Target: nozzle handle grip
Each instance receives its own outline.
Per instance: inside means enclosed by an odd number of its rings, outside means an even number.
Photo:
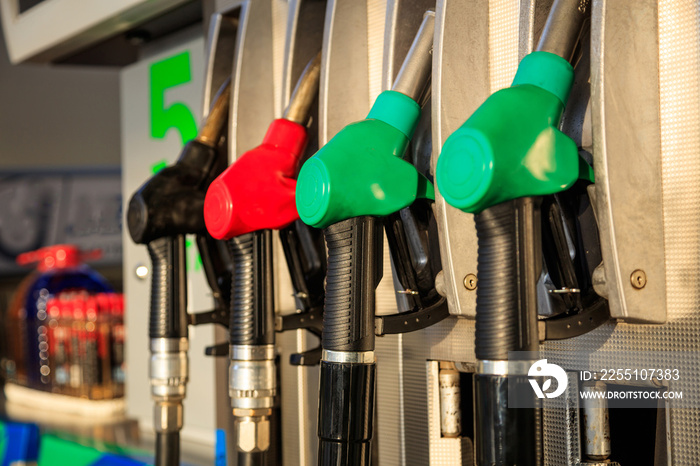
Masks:
[[[177,235],[173,237],[163,237],[149,242],[147,246],[152,263],[152,273],[149,327],[149,338],[178,338],[187,337],[188,333],[187,322],[186,261],[185,235]]]
[[[374,350],[374,324],[375,290],[382,276],[382,224],[376,217],[355,217],[331,225],[324,231],[328,252],[327,279],[325,297],[322,343],[324,349],[335,351],[350,351],[361,352]]]
[[[265,345],[274,344],[274,305],[272,235],[272,230],[259,230],[254,232],[232,238],[229,243],[233,265],[232,284],[230,334],[230,344],[235,345]]]

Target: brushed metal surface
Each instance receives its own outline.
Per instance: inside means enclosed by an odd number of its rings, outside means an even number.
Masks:
[[[662,410],[661,429],[668,433],[669,451],[656,455],[664,464],[695,465],[700,458],[700,433],[697,428],[700,423],[700,369],[692,360],[693,352],[698,350],[698,334],[700,330],[700,291],[695,284],[700,278],[700,160],[700,95],[698,80],[700,69],[700,9],[697,2],[660,0],[656,5],[639,5],[643,8],[658,8],[658,87],[661,155],[660,166],[663,209],[663,242],[665,257],[665,286],[667,323],[661,325],[607,324],[591,333],[570,341],[548,342],[544,347],[546,357],[570,370],[590,362],[600,366],[629,367],[679,367],[684,375],[671,389],[683,391],[684,402],[691,408]],[[618,26],[630,13],[621,11],[609,1],[593,2],[592,35],[605,34],[609,27]],[[601,58],[604,63],[613,47],[629,52],[628,44],[635,43],[637,35],[649,35],[649,29],[629,29],[625,41],[603,49]],[[614,105],[616,96],[605,93],[606,105]],[[603,80],[620,79],[620,74],[603,74]],[[640,309],[651,312],[656,304],[652,301]],[[616,208],[620,198],[611,198],[612,209]],[[641,40],[640,45],[649,44],[649,37]],[[625,356],[624,351],[635,351],[634,356]],[[552,425],[552,429],[561,429],[562,425]],[[613,14],[623,18],[612,19]],[[615,437],[611,439],[614,451]],[[545,441],[546,452],[550,450]]]
[[[579,401],[578,390],[578,378],[576,373],[566,373],[569,378],[567,388],[562,396],[556,400],[550,408],[543,410],[542,422],[543,426],[544,462],[545,466],[573,465],[579,461],[581,456],[581,442]]]
[[[433,154],[431,158],[431,173],[434,173],[442,146],[449,135],[461,126],[465,121],[491,93],[490,52],[490,6],[487,0],[470,2],[465,0],[449,1],[439,0],[436,6],[436,28],[433,58],[432,95],[432,126]],[[436,185],[434,212],[438,227],[446,296],[451,314],[474,317],[476,304],[476,291],[465,289],[464,278],[469,274],[476,274],[477,256],[477,238],[472,214],[465,213],[447,204]],[[501,69],[494,63],[494,68]],[[511,20],[517,20],[517,15]]]
[[[621,356],[623,351],[694,351],[700,348],[700,290],[700,143],[700,16],[697,1],[643,0],[632,10],[610,0],[593,1],[591,64],[595,103],[592,109],[593,148],[597,172],[607,170],[596,182],[597,208],[607,209],[609,237],[602,237],[611,263],[605,262],[607,284],[622,290],[613,300],[613,308],[624,300],[627,319],[655,319],[663,310],[668,321],[661,325],[637,325],[611,322],[574,340],[544,343],[542,350],[547,359],[572,371],[592,363],[628,367],[668,363],[680,368],[685,376],[674,389],[682,390],[695,409],[667,410],[661,422],[669,434],[667,461],[675,465],[695,465],[700,460],[700,384],[700,368],[680,353],[676,360]],[[510,83],[519,59],[534,48],[546,19],[551,0],[440,0],[433,2],[329,0],[322,21],[325,25],[318,142],[323,144],[345,125],[364,117],[379,90],[389,88],[426,8],[435,5],[436,17],[432,93],[433,168],[442,143],[492,92]],[[453,316],[427,329],[409,334],[377,338],[377,411],[376,434],[381,465],[459,464],[470,447],[433,436],[435,426],[439,432],[439,406],[435,406],[435,385],[430,381],[436,361],[455,361],[462,370],[474,368],[474,320]],[[474,299],[462,285],[463,274],[476,270],[476,245],[471,216],[441,205],[439,196],[435,209],[441,233],[441,250],[445,272],[453,270],[445,284],[452,314],[474,316]],[[283,364],[283,406],[292,405],[296,413],[286,417],[292,424],[285,424],[285,459],[286,464],[315,464],[316,381],[308,368],[290,368]],[[543,411],[545,465],[577,464],[581,457],[576,381],[571,379],[564,405]],[[642,266],[650,279],[643,290],[632,290],[625,261],[648,242],[650,251],[636,257],[651,262]],[[386,246],[384,278],[377,292],[377,314],[397,311]],[[295,352],[308,347],[297,335],[280,335],[283,363],[293,347]],[[641,230],[628,231],[642,216],[629,214],[624,223],[614,223],[632,206],[641,211],[651,205]],[[636,175],[652,183],[639,199],[629,199],[638,180],[623,180]],[[293,88],[292,63],[284,57],[284,94]],[[297,37],[286,35],[284,56],[299,47]],[[302,2],[289,1],[289,8],[298,16]],[[585,135],[572,134],[580,145],[587,145]],[[357,60],[368,65],[355,68],[347,63]],[[645,80],[637,88],[627,83]],[[299,463],[287,458],[303,458]]]
[[[611,315],[630,322],[661,323],[666,322],[666,285],[662,199],[662,179],[659,175],[662,164],[660,121],[658,12],[656,0],[636,1],[634,8],[623,7],[616,2],[593,2],[591,70],[593,149],[596,183],[596,205],[607,289]],[[636,269],[646,273],[646,285],[640,289],[633,287],[631,276]],[[628,48],[630,43],[634,44],[633,52]]]
[[[319,366],[307,367],[290,366],[289,361],[290,354],[311,349],[319,344],[317,339],[304,330],[298,330],[280,334],[279,342],[280,358],[282,424],[283,440],[282,444],[283,462],[287,465],[309,465],[317,463],[317,437],[318,380]],[[287,2],[288,11],[285,29],[282,53],[274,55],[283,61],[278,69],[281,74],[278,102],[282,105],[275,110],[276,116],[280,115],[291,95],[298,80],[307,64],[322,48],[323,33],[326,2],[315,0],[291,0]],[[318,148],[318,110],[315,103],[311,113],[311,122],[307,130],[310,137],[305,156],[311,156]],[[277,263],[279,271],[276,282],[289,281],[286,266],[280,253]],[[285,314],[296,309],[289,303],[284,305],[280,303],[279,310]],[[289,286],[287,299],[291,296],[291,286]]]

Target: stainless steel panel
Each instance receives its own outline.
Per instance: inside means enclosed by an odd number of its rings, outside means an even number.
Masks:
[[[277,108],[281,86],[281,73],[274,72],[281,69],[281,64],[274,63],[282,56],[279,50],[283,48],[286,32],[287,6],[285,0],[250,0],[221,2],[216,5],[217,12],[211,19],[207,51],[206,80],[204,98],[204,113],[208,111],[209,103],[225,80],[230,76],[232,80],[232,100],[229,123],[229,156],[232,160],[260,144],[269,124],[282,111]],[[216,363],[217,426],[228,430],[227,440],[229,453],[235,451],[235,445],[230,441],[235,437],[228,392],[228,358],[219,358]],[[291,286],[287,277],[286,281],[277,279],[275,288],[276,308],[284,307],[294,309],[292,299],[280,300],[279,296],[291,296]],[[276,260],[276,277],[286,277],[284,261]],[[227,341],[228,337],[226,330],[216,328],[217,341]],[[277,240],[276,258],[284,257]],[[235,464],[235,454],[229,454],[230,463]],[[279,343],[283,346],[286,340],[282,338]]]
[[[433,54],[432,97],[432,128],[433,154],[431,160],[431,171],[433,175],[443,145],[448,136],[462,125],[468,116],[490,95],[489,68],[489,0],[474,1],[453,1],[439,0],[436,6],[436,30]],[[436,185],[434,211],[438,227],[446,297],[451,315],[475,316],[476,291],[467,289],[464,285],[464,279],[469,274],[476,275],[477,249],[477,238],[472,214],[465,213],[447,204]]]
[[[272,13],[272,0],[250,0],[241,4],[241,13],[238,21],[237,40],[232,73],[232,101],[229,124],[229,153],[232,160],[245,152],[258,146],[263,138],[268,126],[275,116],[274,101],[273,52],[273,41],[275,35],[283,34],[283,30],[273,30]]]
[[[340,130],[347,124],[365,117],[370,105],[368,67],[363,65],[368,64],[368,39],[367,2],[354,0],[329,0],[325,20],[321,77],[319,91],[319,145],[324,145]]]
[[[298,367],[289,365],[289,358],[292,353],[301,352],[319,345],[318,339],[303,330],[278,334],[281,367],[282,445],[283,461],[285,465],[311,465],[317,463],[317,448],[318,367]],[[281,77],[279,90],[277,90],[279,107],[276,111],[277,115],[281,115],[303,70],[311,59],[321,50],[326,2],[315,0],[290,0],[287,5],[288,11],[283,47],[275,63],[282,62],[279,70],[274,71]],[[281,249],[277,247],[276,264],[277,269],[276,286],[283,286],[286,282],[286,292],[277,296],[278,309],[281,313],[287,314],[296,310],[291,299],[292,291],[289,276]],[[310,138],[306,153],[308,157],[317,150],[318,114],[314,107],[308,131]]]
[[[700,277],[700,157],[700,92],[698,78],[700,67],[700,16],[697,1],[660,1],[656,4],[639,6],[648,11],[658,9],[658,36],[643,28],[628,28],[624,41],[606,42],[605,34],[617,35],[608,28],[620,28],[630,15],[629,11],[615,8],[616,2],[593,1],[592,35],[608,46],[592,51],[592,62],[599,59],[606,65],[609,56],[618,56],[622,50],[634,55],[628,44],[637,44],[637,37],[642,35],[640,46],[658,39],[658,68],[659,130],[661,153],[660,165],[663,219],[662,223],[665,273],[665,289],[667,322],[662,325],[607,324],[591,333],[573,340],[547,343],[544,347],[547,359],[573,370],[591,360],[601,367],[680,367],[684,375],[672,389],[683,391],[684,402],[691,408],[660,411],[666,418],[661,420],[670,439],[671,450],[662,461],[675,465],[696,465],[700,458],[700,386],[700,370],[692,359],[692,351],[696,351],[700,324],[700,291],[696,285]],[[622,85],[605,81],[625,78],[627,82],[639,79],[622,73],[607,74],[605,65],[594,83],[598,92]],[[595,94],[608,107],[616,105],[617,94]],[[658,301],[652,301],[640,308],[645,314],[658,310]],[[626,199],[608,198],[612,211]],[[621,351],[639,351],[635,358],[621,356]],[[557,446],[545,444],[545,450],[553,454]],[[561,423],[553,423],[551,429],[565,429]],[[611,438],[614,451],[616,438]],[[635,113],[629,121],[635,122]]]
[[[666,282],[662,200],[662,179],[659,175],[662,165],[660,125],[658,12],[656,0],[636,1],[633,9],[610,1],[593,3],[591,71],[593,148],[595,174],[596,207],[600,233],[607,295],[612,316],[631,322],[662,323],[666,321]],[[643,288],[633,281],[635,272],[645,275]],[[631,51],[629,44],[635,44]]]
[[[542,422],[543,426],[543,443],[545,445],[544,466],[575,465],[580,459],[581,445],[579,399],[578,391],[579,387],[577,373],[569,372],[567,389],[561,397],[557,398],[552,408],[543,410]]]

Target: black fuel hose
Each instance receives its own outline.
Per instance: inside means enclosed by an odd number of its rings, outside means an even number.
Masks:
[[[382,223],[374,217],[358,217],[342,221],[327,228],[324,232],[328,251],[327,281],[325,295],[324,320],[322,344],[324,356],[321,362],[319,412],[319,465],[370,465],[376,365],[373,352],[375,348],[374,321],[375,290],[382,276]]]
[[[232,238],[228,243],[233,265],[231,297],[230,334],[230,344],[234,346],[263,347],[275,344],[274,321],[273,254],[272,230],[260,230]],[[265,466],[268,462],[268,451],[247,451],[237,450],[237,464],[243,466]],[[250,380],[255,384],[258,380]],[[249,389],[256,390],[252,385]]]

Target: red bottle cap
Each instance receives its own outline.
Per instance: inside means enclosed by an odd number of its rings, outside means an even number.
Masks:
[[[72,303],[71,299],[69,299],[67,294],[62,294],[59,300],[60,318],[63,319],[72,319]]]
[[[96,302],[97,300],[98,311],[96,311],[100,314],[109,315],[111,314],[111,304],[110,293],[99,293],[95,296]]]
[[[50,298],[47,302],[46,306],[47,308],[48,314],[51,319],[58,319],[60,316],[60,311],[59,300],[55,298]]]
[[[85,302],[86,316],[88,321],[93,321],[93,322],[97,320],[98,307],[97,300],[94,296],[90,296],[86,298]]]
[[[295,203],[296,177],[298,173],[299,163],[307,142],[306,127],[285,119],[279,119],[272,122],[261,145],[245,153],[212,182],[207,191],[204,206],[204,216],[207,229],[214,238],[227,239],[257,230],[283,228],[299,218]]]
[[[83,296],[76,296],[71,300],[72,304],[72,317],[77,321],[83,321],[85,318],[85,300]]]
[[[83,260],[98,259],[101,257],[101,250],[94,250],[85,252],[81,252],[76,246],[68,244],[61,244],[52,246],[44,247],[37,250],[20,254],[16,259],[17,264],[22,265],[27,265],[38,262],[37,269],[42,272],[56,268],[65,268],[74,267],[80,264]]]

